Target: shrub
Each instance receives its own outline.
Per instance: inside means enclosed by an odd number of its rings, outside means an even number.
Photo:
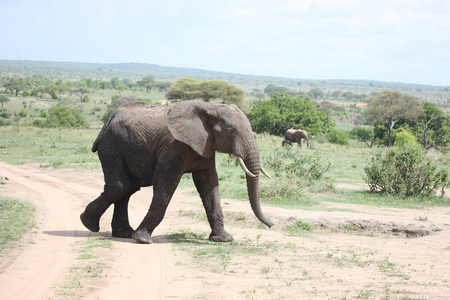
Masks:
[[[260,194],[261,198],[284,199],[284,200],[297,199],[301,194],[303,189],[311,185],[316,180],[321,179],[330,167],[330,162],[324,159],[316,152],[312,155],[303,155],[298,147],[284,146],[273,153],[262,156],[262,164],[273,171],[274,176],[273,180],[264,181],[260,188]]]
[[[13,123],[11,121],[4,118],[0,117],[0,126],[9,126]]]
[[[395,140],[394,145],[397,146],[402,146],[409,143],[416,144],[418,144],[416,137],[413,134],[406,130],[402,128],[399,132],[397,132],[395,136]]]
[[[275,152],[263,157],[264,165],[272,169],[277,173],[283,173],[290,177],[306,179],[321,179],[330,166],[330,161],[324,161],[322,157],[316,152],[312,155],[302,155],[300,151],[291,146],[286,146],[281,148],[280,148]]]
[[[367,177],[366,181],[371,191],[398,195],[403,197],[423,195],[431,195],[435,194],[437,190],[441,189],[441,197],[444,193],[444,189],[450,185],[449,175],[446,169],[438,170],[438,166],[430,160],[425,158],[425,153],[421,147],[416,144],[407,143],[402,146],[389,149],[383,154],[379,154],[373,157],[371,161],[364,169]]]
[[[333,129],[326,135],[329,142],[334,144],[345,145],[349,145],[348,137],[346,134],[335,129]]]
[[[26,109],[22,109],[18,112],[17,116],[24,118],[28,115],[28,111]]]
[[[45,123],[45,127],[76,127],[88,128],[89,124],[85,116],[79,109],[66,106],[53,106],[48,111],[48,118]]]

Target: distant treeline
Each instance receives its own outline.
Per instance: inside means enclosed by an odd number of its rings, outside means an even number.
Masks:
[[[316,80],[250,75],[220,72],[191,68],[185,68],[161,66],[156,64],[134,63],[121,63],[109,64],[69,62],[32,61],[24,60],[0,60],[0,76],[18,76],[25,77],[38,75],[51,78],[58,78],[74,80],[78,79],[87,78],[104,79],[114,77],[125,78],[129,78],[133,80],[139,80],[146,76],[152,75],[156,80],[168,80],[173,81],[179,78],[188,77],[200,80],[220,79],[228,81],[232,83],[241,82],[257,82],[266,84],[271,83],[281,85],[290,85],[298,83],[300,81],[306,85],[331,85],[354,86],[382,87],[388,89],[411,89],[444,90],[450,91],[449,87],[393,82],[362,80],[332,79],[333,80]]]

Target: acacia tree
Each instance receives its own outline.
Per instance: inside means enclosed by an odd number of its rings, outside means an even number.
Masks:
[[[137,82],[137,85],[145,88],[147,93],[149,93],[152,89],[156,87],[156,83],[154,78],[149,76],[146,76],[141,80]]]
[[[169,100],[182,100],[180,101],[188,100],[201,99],[206,102],[210,102],[217,99],[223,103],[233,103],[242,108],[245,103],[244,98],[245,94],[243,90],[222,80],[210,80],[200,81],[190,78],[181,78],[174,82],[166,93],[166,98]]]
[[[22,91],[23,91],[29,88],[30,88],[30,84],[22,79],[22,78],[18,79],[12,79],[4,84],[4,86],[11,94],[15,93],[16,98],[21,90]]]
[[[90,93],[91,93],[91,90],[87,88],[83,87],[78,87],[73,90],[73,93],[77,94],[79,96],[80,100],[80,102],[83,102],[83,98],[85,94]]]
[[[366,119],[373,122],[378,122],[385,125],[388,129],[387,138],[387,144],[390,148],[392,145],[392,130],[397,122],[402,119],[417,120],[422,111],[418,100],[414,97],[410,95],[401,93],[394,91],[389,91],[388,90],[377,94],[369,99],[366,109]]]
[[[165,95],[168,100],[177,101],[181,101],[199,99],[200,97],[199,91],[198,87],[199,81],[187,77],[179,79],[172,83]]]

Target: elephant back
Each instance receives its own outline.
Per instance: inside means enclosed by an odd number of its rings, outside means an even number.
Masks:
[[[92,147],[92,152],[97,152],[99,144],[109,130],[120,131],[126,127],[135,129],[131,132],[139,133],[146,129],[142,127],[151,126],[152,123],[157,123],[158,121],[162,122],[169,110],[168,106],[156,105],[139,101],[135,101],[124,104],[113,112],[103,126]],[[154,127],[159,126],[155,124]]]

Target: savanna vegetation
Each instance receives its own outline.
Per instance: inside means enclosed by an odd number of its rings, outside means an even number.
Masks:
[[[441,178],[428,183],[434,187],[420,189],[426,196],[433,197],[435,192],[449,186],[448,175],[444,170],[448,169],[448,158],[450,130],[447,102],[432,103],[403,92],[390,90],[370,91],[379,87],[369,82],[364,93],[350,85],[340,90],[332,90],[327,82],[308,83],[297,81],[282,85],[278,79],[267,83],[264,89],[257,89],[264,78],[258,78],[251,82],[249,78],[237,84],[214,78],[205,80],[183,77],[170,81],[149,75],[136,78],[136,73],[129,73],[133,79],[115,76],[105,79],[96,79],[87,77],[68,79],[64,76],[52,78],[41,75],[24,76],[16,75],[0,76],[0,100],[2,104],[0,123],[3,138],[0,145],[3,160],[16,164],[37,161],[45,166],[98,168],[97,158],[89,150],[99,128],[115,108],[129,101],[143,101],[164,105],[185,100],[196,99],[217,103],[236,103],[249,117],[261,148],[263,162],[274,175],[274,180],[262,185],[263,197],[274,203],[292,204],[306,202],[310,204],[321,199],[320,193],[333,193],[332,199],[341,199],[336,184],[349,181],[355,184],[368,184],[371,191],[404,196],[419,196],[423,193],[408,193],[403,189],[371,188],[380,184],[373,178],[390,180],[390,172],[375,164],[377,157],[384,157],[385,147],[406,147],[410,144],[417,144],[425,152],[415,155],[414,159],[432,157],[432,166],[428,161],[424,163],[434,177]],[[233,187],[235,181],[242,181],[242,175],[234,170],[234,161],[219,155],[220,175],[225,196],[245,198],[245,189]],[[290,128],[301,128],[308,131],[312,142],[309,148],[288,147],[281,150],[281,142],[284,132]],[[364,199],[377,199],[383,202],[383,197],[367,194]],[[440,95],[450,97],[447,89],[441,89]],[[393,160],[397,159],[394,154],[385,155]],[[306,85],[310,86],[310,90],[304,90]]]
[[[0,160],[12,164],[38,163],[41,168],[66,168],[102,171],[97,155],[90,150],[101,126],[115,108],[129,101],[143,101],[163,105],[190,99],[199,99],[216,103],[234,103],[240,106],[248,116],[256,133],[263,164],[274,179],[261,179],[260,194],[265,206],[280,206],[286,208],[317,209],[319,203],[340,202],[406,208],[418,208],[450,205],[448,194],[449,180],[449,92],[448,88],[362,81],[314,81],[250,76],[161,67],[156,65],[124,64],[107,65],[64,63],[35,63],[0,61]],[[287,289],[311,279],[311,270],[305,265],[314,262],[324,263],[326,271],[344,266],[367,268],[373,267],[397,280],[408,278],[410,272],[386,258],[381,259],[365,249],[351,246],[347,251],[333,252],[325,247],[299,248],[292,243],[245,238],[240,242],[214,244],[204,241],[205,233],[184,231],[167,234],[168,238],[194,257],[194,263],[211,268],[215,273],[234,271],[233,258],[276,256],[275,264],[261,266],[248,276],[253,280],[259,276],[266,278],[267,286],[259,287],[272,294],[273,275],[292,268],[296,273],[282,282]],[[110,238],[93,236],[76,245],[79,264],[69,270],[66,281],[56,289],[56,297],[80,297],[75,288],[87,278],[98,278],[107,267],[95,257],[104,248],[112,247]],[[33,226],[33,209],[31,205],[12,199],[0,198],[0,252]],[[219,153],[216,158],[222,198],[247,199],[244,175],[234,159]],[[299,126],[310,133],[310,147],[281,146],[284,130]],[[285,231],[287,236],[304,236],[315,230],[314,225],[294,218]],[[355,298],[368,299],[378,295],[374,287],[361,287],[361,291],[352,292]],[[239,226],[247,222],[245,213],[225,212],[226,218]],[[194,191],[190,174],[185,174],[180,187]],[[396,290],[383,282],[386,300]],[[245,290],[243,294],[253,298],[256,290]],[[182,210],[179,216],[188,216],[197,212]],[[323,269],[316,277],[322,281],[326,274]],[[0,177],[0,190],[7,180]],[[219,257],[211,265],[211,257]],[[301,269],[299,259],[306,263]]]

